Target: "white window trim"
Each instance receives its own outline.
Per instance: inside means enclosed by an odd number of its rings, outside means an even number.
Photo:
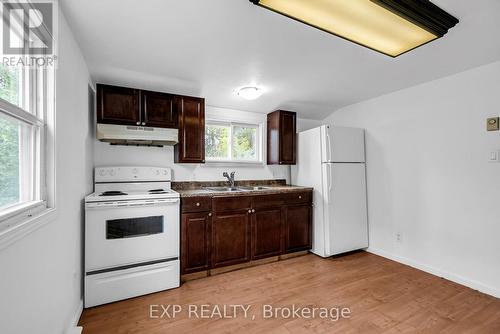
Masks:
[[[230,126],[230,131],[229,135],[231,138],[231,144],[229,148],[229,156],[233,155],[232,154],[232,126],[242,126],[257,127],[257,141],[256,145],[257,149],[257,154],[258,158],[255,160],[242,160],[219,158],[213,158],[205,157],[205,164],[213,166],[225,166],[260,165],[264,165],[264,151],[263,147],[264,137],[264,122],[231,121],[233,120],[223,120],[219,118],[207,118],[205,122],[205,126],[212,124],[215,125],[221,125]]]
[[[35,183],[41,188],[36,190],[42,199],[17,204],[2,210],[0,214],[0,250],[8,246],[40,228],[47,223],[56,219],[57,213],[55,206],[55,193],[56,185],[55,180],[56,176],[55,171],[55,93],[55,70],[47,71],[44,77],[43,106],[43,115],[39,115],[40,109],[33,114],[27,112],[21,108],[4,100],[0,99],[0,109],[5,113],[21,121],[39,126],[37,133],[39,148],[34,150],[40,160],[40,168],[33,176],[39,180]],[[32,93],[30,103],[32,108],[38,108],[39,102]],[[33,79],[29,84],[34,84]],[[29,87],[35,89],[38,87]]]

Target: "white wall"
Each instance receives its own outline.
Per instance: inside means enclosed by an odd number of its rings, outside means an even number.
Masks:
[[[500,132],[486,132],[486,118],[500,114],[500,62],[492,64],[397,92],[338,110],[324,121],[337,125],[361,127],[366,128],[368,194],[370,234],[370,250],[374,252],[421,268],[500,297],[500,163],[488,163],[489,151],[500,150]],[[401,242],[396,241],[396,233],[401,233]]]
[[[174,160],[173,147],[165,147],[161,148],[151,147],[113,146],[109,144],[94,140],[95,147],[94,154],[94,161],[96,166],[129,165],[146,165],[171,167],[173,170],[173,179],[177,181],[202,181],[225,180],[222,176],[223,171],[233,170],[236,171],[236,180],[274,179],[283,179],[290,180],[290,170],[289,166],[269,166],[264,164],[254,165],[241,165],[235,164],[223,166],[208,163],[206,164],[174,164]],[[266,115],[257,113],[207,106],[206,109],[206,117],[207,119],[254,123],[262,123],[265,131]],[[298,130],[303,130],[319,125],[320,121],[298,119],[297,124]],[[265,145],[263,145],[263,153],[265,158]],[[264,141],[266,139],[264,131]]]
[[[56,198],[57,218],[6,248],[0,250],[0,333],[32,333],[51,334],[64,333],[81,303],[82,289],[81,279],[82,275],[82,199],[92,189],[92,143],[88,107],[88,88],[89,76],[85,62],[64,17],[60,13],[59,20],[59,65],[56,75],[56,179]]]

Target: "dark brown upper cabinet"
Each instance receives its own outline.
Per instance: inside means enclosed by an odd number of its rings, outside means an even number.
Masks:
[[[178,112],[174,104],[175,96],[171,94],[147,91],[141,91],[141,100],[142,106],[141,115],[141,119],[145,126],[167,128],[178,128]]]
[[[267,115],[267,164],[272,165],[276,164],[283,165],[292,165],[296,164],[296,113],[288,111],[278,110]]]
[[[205,106],[204,99],[192,97],[178,96],[175,101],[179,115],[179,141],[174,148],[174,157],[176,163],[205,163]]]
[[[141,120],[139,110],[139,101],[140,97],[139,90],[130,88],[119,87],[97,84],[97,122],[101,123],[127,125],[140,125]]]
[[[98,84],[97,87],[97,96],[98,100],[97,111],[97,123],[103,123],[125,125],[136,125],[149,127],[170,128],[178,128],[178,111],[174,105],[175,96],[171,94],[147,91],[137,89]]]

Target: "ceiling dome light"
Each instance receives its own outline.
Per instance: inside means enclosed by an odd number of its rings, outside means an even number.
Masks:
[[[254,100],[260,97],[263,93],[262,89],[261,89],[257,87],[243,87],[237,91],[238,96],[239,96],[247,100]]]

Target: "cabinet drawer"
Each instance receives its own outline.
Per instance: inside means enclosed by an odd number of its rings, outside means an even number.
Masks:
[[[312,191],[306,191],[302,192],[298,192],[288,193],[283,196],[284,202],[285,205],[294,204],[311,203],[312,201]]]
[[[212,202],[211,197],[207,196],[205,197],[192,197],[182,198],[181,201],[181,209],[183,213],[186,212],[194,212],[211,211],[211,206]]]
[[[281,194],[272,194],[270,195],[258,195],[253,197],[253,208],[261,208],[278,207],[283,205],[283,195]]]
[[[223,211],[236,211],[250,209],[251,207],[251,197],[245,196],[236,196],[232,197],[213,197],[213,205],[214,211],[218,212]]]

